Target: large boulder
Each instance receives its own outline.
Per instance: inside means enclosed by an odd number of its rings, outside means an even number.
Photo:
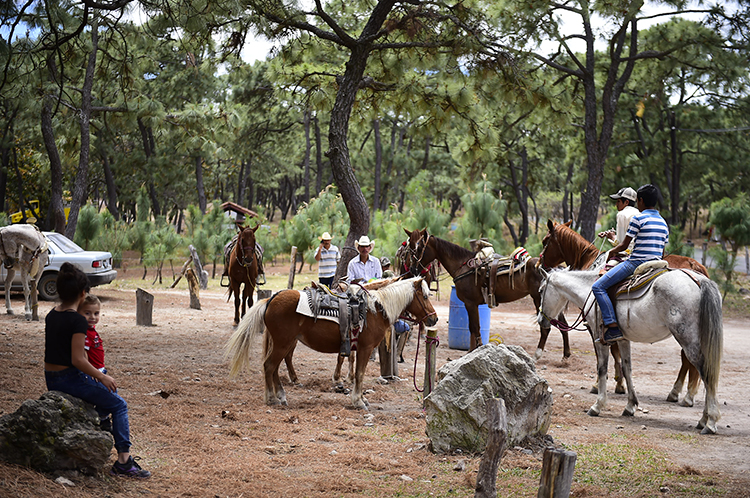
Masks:
[[[96,474],[107,462],[114,444],[110,434],[99,429],[99,416],[92,406],[79,399],[58,391],[49,391],[36,400],[26,400],[16,412],[0,417],[0,459],[8,462],[25,466],[44,472],[53,472],[63,470],[76,470],[88,474]]]
[[[507,415],[507,446],[511,447],[521,444],[528,438],[534,439],[545,435],[550,425],[552,402],[552,393],[546,380],[537,374],[533,360],[522,347],[490,344],[476,349],[459,359],[449,362],[438,371],[438,385],[424,400],[427,419],[426,431],[434,451],[438,453],[450,452],[458,449],[474,453],[484,452],[488,437],[486,405],[489,399],[498,397],[504,399]]]

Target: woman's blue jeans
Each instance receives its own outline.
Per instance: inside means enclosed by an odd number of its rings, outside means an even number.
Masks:
[[[45,379],[48,390],[60,391],[83,400],[93,405],[101,419],[110,413],[112,417],[112,429],[114,440],[114,445],[118,453],[129,452],[130,447],[128,409],[126,401],[116,393],[112,393],[102,384],[98,382],[88,375],[73,367],[72,367],[61,371],[45,371]]]
[[[641,262],[635,262],[627,260],[618,264],[613,268],[608,271],[592,285],[592,290],[601,311],[603,324],[606,326],[617,324],[617,320],[613,305],[607,292],[609,288],[621,282],[632,275],[635,270]]]

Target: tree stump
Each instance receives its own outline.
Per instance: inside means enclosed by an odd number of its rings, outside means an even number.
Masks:
[[[152,326],[153,299],[153,295],[150,294],[142,289],[138,288],[136,291],[136,325],[148,326]]]
[[[189,307],[192,309],[201,310],[201,306],[200,302],[199,293],[200,285],[198,279],[195,274],[194,270],[191,268],[187,268],[185,274],[188,285],[189,292],[190,298],[190,302]]]
[[[30,283],[31,292],[30,297],[30,303],[32,311],[32,321],[39,321],[39,317],[38,310],[39,307],[38,302],[38,289],[36,280],[32,280]]]
[[[474,498],[497,498],[496,482],[498,467],[506,448],[507,428],[506,409],[504,400],[500,398],[494,398],[487,401],[487,423],[489,434],[486,448],[479,466]]]
[[[293,289],[296,269],[296,261],[297,247],[292,245],[291,252],[291,258],[288,285],[287,289]]]
[[[200,283],[200,288],[206,290],[208,283],[208,272],[204,270],[200,261],[197,251],[193,245],[189,245],[189,250],[190,252],[194,270],[198,279]]]
[[[424,323],[419,323],[419,331],[417,340],[421,342],[423,335],[425,339],[425,359],[424,382],[424,390],[423,399],[430,394],[436,381],[437,346],[437,329],[431,327],[424,335]]]
[[[397,349],[396,344],[395,333],[392,325],[387,332],[386,330],[386,335],[378,347],[378,355],[380,366],[380,376],[386,379],[398,378]]]
[[[544,453],[543,460],[543,466],[540,479],[540,485],[537,498],[567,498],[570,494],[575,464],[577,456],[575,452],[568,451],[561,449],[551,448],[547,448]]]

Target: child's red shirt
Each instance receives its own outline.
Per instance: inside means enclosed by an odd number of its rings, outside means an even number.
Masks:
[[[103,341],[94,327],[88,327],[84,345],[89,361],[95,368],[100,369],[105,367]]]

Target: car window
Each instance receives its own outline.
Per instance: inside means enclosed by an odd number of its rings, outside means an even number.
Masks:
[[[63,235],[58,233],[45,233],[46,237],[52,241],[59,249],[65,253],[83,252],[84,250],[79,246],[69,239]]]

